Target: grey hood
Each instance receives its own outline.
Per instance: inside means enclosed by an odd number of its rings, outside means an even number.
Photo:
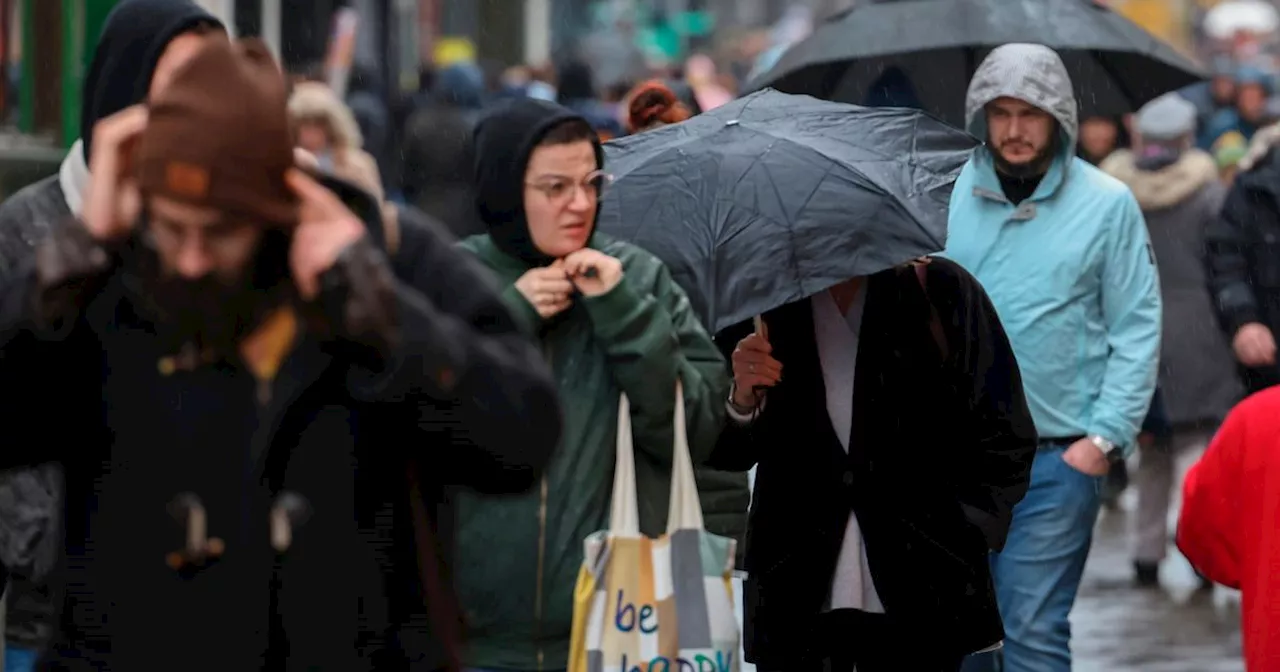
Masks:
[[[1023,101],[1047,112],[1057,120],[1065,136],[1066,144],[1064,150],[1074,154],[1078,130],[1078,107],[1070,77],[1059,55],[1050,48],[1036,44],[1013,43],[1000,46],[992,51],[977,69],[969,85],[965,106],[966,130],[976,137],[985,141],[987,137],[985,106],[998,98],[1009,97]]]

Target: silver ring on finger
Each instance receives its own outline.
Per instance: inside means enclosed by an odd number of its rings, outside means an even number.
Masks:
[[[753,364],[749,364],[749,372],[753,374],[756,372],[756,366]]]

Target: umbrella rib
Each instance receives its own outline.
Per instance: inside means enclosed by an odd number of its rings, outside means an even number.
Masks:
[[[816,181],[814,187],[806,197],[803,203],[796,211],[796,216],[785,222],[785,226],[790,242],[790,257],[791,266],[802,295],[808,295],[808,289],[805,285],[799,260],[796,255],[796,233],[794,225],[802,216],[813,200],[821,186],[832,173],[837,161],[828,158],[828,167],[821,179]],[[781,202],[781,195],[778,191],[777,184],[771,181],[774,187],[775,194]]]

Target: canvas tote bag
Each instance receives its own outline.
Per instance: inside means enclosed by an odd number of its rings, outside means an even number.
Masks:
[[[705,530],[688,446],[682,386],[678,382],[675,392],[675,434],[669,516],[666,534],[653,540],[640,534],[631,422],[628,399],[622,394],[619,411],[616,465],[609,530],[594,532],[585,541],[585,554],[575,591],[569,672],[737,672],[740,635],[734,613],[732,582],[736,541],[709,533]]]

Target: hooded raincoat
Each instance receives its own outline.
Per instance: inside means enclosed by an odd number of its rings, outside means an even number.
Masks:
[[[621,261],[625,274],[618,286],[602,296],[577,298],[570,309],[544,322],[513,285],[526,271],[549,262],[533,247],[525,220],[523,200],[526,164],[537,142],[553,125],[582,118],[562,106],[541,101],[520,100],[482,120],[477,132],[477,203],[490,234],[467,239],[462,245],[492,269],[506,289],[504,299],[535,333],[558,381],[564,416],[562,442],[539,487],[527,496],[501,498],[466,496],[459,501],[458,544],[455,579],[468,630],[468,667],[508,670],[564,669],[567,664],[575,582],[583,557],[583,540],[589,533],[607,528],[614,470],[619,393],[626,392],[631,403],[641,530],[653,536],[665,531],[673,442],[673,405],[676,380],[683,380],[689,443],[695,465],[702,462],[712,450],[723,424],[728,388],[727,365],[692,310],[688,298],[659,260],[645,251],[597,233],[588,245]]]
[[[1155,388],[1161,333],[1161,302],[1155,263],[1141,209],[1126,185],[1075,156],[1077,107],[1068,73],[1056,53],[1040,45],[1012,44],[995,49],[975,74],[966,103],[967,130],[981,139],[988,136],[984,106],[1001,97],[1023,100],[1051,114],[1060,126],[1056,158],[1031,197],[1016,206],[1003,194],[990,148],[979,147],[958,178],[952,196],[946,254],[976,276],[989,293],[1017,355],[1028,400],[1040,437],[1053,440],[1096,434],[1131,452]]]

